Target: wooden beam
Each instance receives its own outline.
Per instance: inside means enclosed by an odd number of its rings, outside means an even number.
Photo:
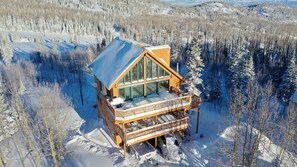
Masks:
[[[144,69],[143,72],[144,70],[144,75],[143,73],[144,77],[144,97],[146,97],[147,96],[146,83],[147,85],[146,80],[147,82],[146,73],[146,62],[147,60],[146,59],[147,57],[145,53],[144,58],[144,62],[143,60],[144,64],[144,67],[143,65]]]

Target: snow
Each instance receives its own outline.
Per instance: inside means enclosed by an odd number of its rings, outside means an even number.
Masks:
[[[171,99],[175,99],[179,97],[174,93],[164,92],[163,92],[158,95],[158,94],[147,95],[149,96],[145,97],[134,98],[133,101],[126,101],[124,105],[120,108],[117,109],[122,109],[124,110],[137,107],[139,106],[143,106],[145,105],[154,103],[162,101]]]
[[[161,45],[157,46],[152,46],[144,47],[147,49],[151,51],[162,49],[169,48],[170,50],[170,46],[168,45]]]
[[[262,138],[261,143],[259,147],[260,155],[258,158],[270,163],[272,163],[277,157],[277,156],[281,149],[281,147],[273,143],[269,138],[264,135]],[[228,126],[221,135],[222,138],[232,142],[233,140],[232,136],[234,135],[234,132],[236,128],[235,126]],[[286,152],[284,154],[284,160],[283,164],[285,164],[288,166],[293,166],[293,165],[292,161],[296,161],[297,159],[296,157],[292,157],[292,156],[290,153]],[[253,129],[253,134],[257,134],[258,132],[258,130],[254,128]],[[245,128],[244,126],[246,125],[240,125],[240,129],[244,129]]]
[[[124,103],[124,100],[126,100],[120,97],[119,97],[112,99],[112,101],[110,103],[110,104],[115,106],[120,104]]]
[[[135,151],[139,159],[141,158],[142,159],[149,159],[150,157],[155,156],[156,152],[156,149],[146,141],[144,142],[143,142],[131,145],[131,146]]]
[[[139,114],[131,115],[133,116],[129,116],[122,118],[124,117],[116,117],[116,120],[126,121],[132,119],[134,119],[136,117],[141,117],[153,114],[160,112],[169,110],[173,108],[177,108],[185,106],[190,105],[190,103],[184,103],[182,104],[178,104],[167,107],[162,108],[157,110],[151,110],[153,111],[144,112]]]
[[[292,102],[296,103],[297,105],[297,91],[295,91],[295,92],[292,96],[291,98]]]
[[[220,0],[220,2],[225,2],[233,4],[239,4],[243,5],[250,4],[267,3],[285,4],[294,6],[295,4],[296,6],[296,1],[292,0]],[[191,6],[207,2],[213,2],[213,0],[161,0],[159,1],[164,2],[176,5],[185,6]]]
[[[132,42],[116,37],[105,49],[92,63],[89,67],[97,78],[102,82],[104,86],[110,89],[111,87],[114,83],[121,75],[124,71],[126,71],[131,64],[136,61],[139,56],[146,50]]]
[[[70,135],[66,145],[68,155],[61,166],[128,166],[217,166],[215,160],[223,156],[218,154],[220,147],[216,146],[221,146],[231,141],[230,134],[235,125],[230,125],[228,118],[226,105],[228,101],[228,97],[223,75],[221,79],[222,83],[221,86],[223,101],[221,106],[206,102],[203,102],[201,108],[201,114],[199,128],[199,133],[195,134],[196,121],[197,115],[197,110],[193,110],[189,112],[190,121],[189,126],[192,136],[189,138],[178,147],[174,143],[174,137],[168,135],[166,138],[169,155],[169,161],[158,154],[151,157],[157,163],[153,164],[146,160],[137,160],[135,157],[128,154],[125,160],[123,157],[123,150],[115,145],[111,135],[104,121],[97,117],[97,109],[92,107],[96,102],[96,91],[92,84],[94,81],[91,75],[85,74],[87,83],[83,88],[85,104],[81,105],[79,97],[79,91],[72,91],[80,89],[78,84],[64,85],[62,92],[73,98],[73,106],[64,109],[71,112],[69,123],[65,124],[65,128],[69,129]],[[7,166],[23,166],[21,160],[15,158],[19,153],[23,159],[26,166],[34,166],[29,158],[31,155],[18,149],[25,146],[25,142],[19,139],[23,138],[17,132],[11,142],[15,142],[10,152]],[[263,144],[259,150],[261,154],[258,158],[266,162],[271,163],[275,157],[272,155],[281,148],[272,142],[270,150],[263,150],[271,140],[264,136]],[[174,94],[168,94],[168,96],[162,96],[154,95],[134,100],[126,104],[128,108],[147,104],[161,100],[165,100]],[[35,47],[33,42],[19,42],[13,44],[15,51],[20,57],[24,58],[30,52],[34,52]],[[71,44],[64,43],[65,48],[71,49]],[[106,65],[107,68],[100,72],[105,73],[106,70],[113,68]],[[31,92],[25,92],[29,95],[34,95],[34,90]],[[285,153],[285,157],[290,157],[289,153]],[[6,146],[5,144],[0,146],[2,148]],[[48,166],[46,163],[41,166]],[[296,160],[296,156],[291,158]],[[293,97],[296,97],[296,91]],[[22,146],[17,149],[16,146]],[[203,135],[202,139],[199,135]]]

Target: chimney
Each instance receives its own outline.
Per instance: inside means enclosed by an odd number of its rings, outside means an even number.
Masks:
[[[177,63],[177,73],[179,73],[179,63]]]

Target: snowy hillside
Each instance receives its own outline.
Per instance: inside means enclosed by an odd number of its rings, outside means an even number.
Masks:
[[[297,2],[293,0],[216,0],[219,2],[224,2],[232,4],[244,5],[248,5],[264,3],[282,4],[288,5],[295,6],[297,5]],[[164,2],[179,5],[188,6],[195,5],[207,2],[214,1],[212,0],[161,0],[161,2]]]

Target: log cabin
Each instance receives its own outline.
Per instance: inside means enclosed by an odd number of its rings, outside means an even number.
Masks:
[[[170,48],[168,45],[158,46],[154,46],[134,41],[116,37],[93,61],[89,66],[94,75],[97,100],[98,116],[104,119],[113,137],[114,141],[118,146],[122,146],[124,150],[124,158],[126,155],[126,150],[128,146],[149,140],[153,140],[157,147],[157,138],[166,134],[178,132],[183,136],[186,128],[188,129],[189,119],[185,113],[192,108],[198,108],[199,113],[201,99],[184,92],[180,90],[181,86],[185,81],[181,75],[180,75],[170,67]]]

